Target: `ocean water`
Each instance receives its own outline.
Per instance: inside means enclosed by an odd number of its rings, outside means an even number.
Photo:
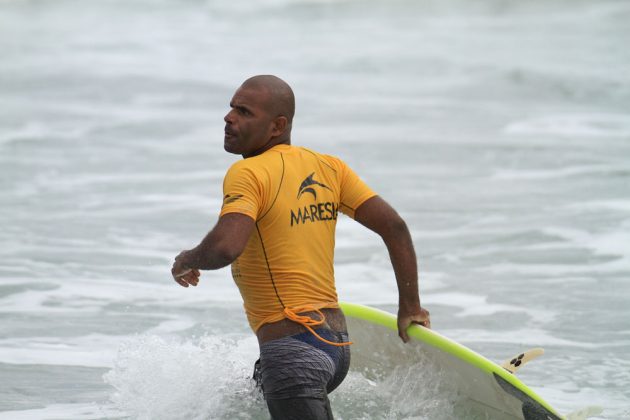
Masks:
[[[204,273],[199,288],[181,289],[169,277],[172,258],[181,250],[194,246],[216,221],[224,172],[237,158],[222,151],[222,119],[235,88],[249,75],[275,73],[292,84],[298,100],[293,142],[342,157],[405,216],[419,256],[422,302],[432,313],[434,329],[499,362],[525,348],[543,346],[547,354],[522,370],[522,379],[563,414],[590,404],[604,407],[601,419],[630,419],[630,43],[630,2],[619,0],[365,0],[151,0],[0,0],[0,419],[267,419],[264,406],[249,380],[258,347],[244,317],[239,296],[227,269]],[[334,413],[340,419],[449,419],[449,387],[421,369],[373,383],[354,373],[332,397]],[[398,298],[386,251],[375,235],[346,218],[339,221],[335,262],[340,299],[395,311]]]

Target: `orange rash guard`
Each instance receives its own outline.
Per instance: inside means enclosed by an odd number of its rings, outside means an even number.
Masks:
[[[256,221],[255,228],[242,254],[232,264],[232,275],[240,291],[250,326],[255,332],[264,324],[278,321],[286,317],[285,308],[294,313],[323,308],[339,308],[333,266],[336,222],[339,210],[353,218],[355,209],[376,194],[342,161],[335,157],[317,153],[305,148],[286,145],[278,145],[260,155],[239,161],[232,165],[225,176],[223,188],[224,198],[220,216],[233,212],[245,214]]]

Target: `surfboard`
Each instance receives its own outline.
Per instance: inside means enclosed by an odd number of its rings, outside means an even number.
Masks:
[[[353,303],[341,302],[341,308],[346,316],[350,338],[353,343],[350,372],[360,372],[367,380],[379,380],[387,376],[390,372],[405,366],[419,365],[417,381],[428,380],[421,376],[424,368],[440,372],[441,380],[450,382],[449,389],[455,389],[454,410],[456,418],[472,418],[506,420],[565,420],[562,415],[511,372],[470,349],[432,330],[416,325],[410,327],[408,331],[410,342],[405,344],[398,336],[396,316],[381,310]],[[541,352],[537,350],[530,354],[536,358]]]

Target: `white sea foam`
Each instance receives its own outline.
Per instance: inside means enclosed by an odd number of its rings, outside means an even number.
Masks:
[[[627,262],[620,260],[602,263],[596,263],[576,265],[572,264],[543,263],[533,264],[520,264],[510,263],[494,264],[485,268],[474,269],[478,272],[484,272],[499,275],[514,275],[516,274],[536,277],[563,276],[589,275],[598,276],[612,275],[626,272],[628,268]]]
[[[580,210],[603,211],[609,210],[622,212],[626,212],[626,214],[630,214],[630,200],[625,199],[619,199],[615,200],[607,200],[589,201],[576,203],[572,203],[567,205],[568,208]]]
[[[457,387],[455,383],[449,382],[447,375],[429,364],[419,362],[415,365],[398,368],[381,378],[368,379],[360,373],[351,371],[340,387],[332,394],[330,398],[334,413],[336,418],[369,420],[374,418],[393,419],[445,420],[454,418],[454,405],[457,400]]]
[[[116,390],[112,397],[112,402],[116,408],[137,419],[203,419],[213,415],[219,418],[258,418],[264,415],[266,408],[251,379],[253,363],[257,358],[258,345],[254,336],[245,338],[220,336],[204,337],[194,342],[186,341],[165,340],[157,336],[143,336],[126,342],[119,348],[114,367],[103,379]]]
[[[120,347],[113,369],[103,377],[116,391],[111,396],[113,408],[137,419],[170,419],[235,418],[263,419],[268,417],[262,397],[255,388],[251,376],[253,362],[258,358],[258,347],[255,337],[219,336],[203,337],[194,341],[166,340],[156,336],[141,336],[127,341]],[[457,399],[456,386],[446,379],[445,373],[422,364],[398,369],[381,378],[369,379],[357,372],[351,372],[338,390],[331,394],[331,400],[336,417],[341,419],[402,418],[435,419],[445,420],[452,417],[453,402]],[[421,375],[424,381],[416,380]]]
[[[546,134],[579,137],[612,137],[625,138],[630,137],[630,116],[623,114],[568,114],[566,115],[545,116],[539,118],[511,123],[504,130],[509,134]]]
[[[367,304],[380,304],[396,302],[398,298],[397,285],[394,273],[388,260],[384,265],[371,262],[361,264],[357,263],[338,264],[335,269],[336,287],[340,299]],[[443,273],[422,272],[419,281],[422,292],[430,300],[431,292],[444,286],[444,282],[439,279],[443,278]]]
[[[4,339],[0,340],[0,362],[9,364],[78,366],[93,367],[111,367],[114,360],[116,347],[126,337],[107,336],[100,334],[92,334],[82,337],[36,337]]]
[[[177,307],[188,305],[201,307],[209,302],[242,302],[238,291],[231,281],[227,279],[227,269],[219,273],[203,274],[201,286],[186,288],[180,287],[170,278],[166,267],[163,280],[152,283],[120,280],[82,280],[72,284],[65,280],[50,280],[50,284],[57,287],[41,290],[29,290],[9,295],[0,299],[0,313],[29,313],[48,314],[71,313],[97,315],[105,306],[115,303],[120,305],[131,304],[142,307],[153,304],[157,304],[168,307]]]
[[[529,327],[497,332],[484,329],[445,329],[440,332],[459,341],[468,345],[475,343],[508,343],[513,344],[518,343],[522,343],[523,347],[548,346],[561,346],[569,348],[598,349],[601,345],[596,343],[575,341],[559,338],[547,331]]]
[[[53,420],[66,419],[81,420],[114,419],[127,418],[124,414],[117,410],[97,403],[92,403],[88,404],[54,404],[48,405],[42,408],[21,410],[4,411],[0,412],[0,420]]]
[[[630,261],[630,231],[617,230],[594,233],[581,230],[565,228],[550,227],[542,229],[542,232],[548,235],[560,238],[573,246],[587,248],[595,255],[601,255],[625,257]]]
[[[555,169],[525,170],[496,170],[493,176],[494,179],[505,180],[547,180],[577,176],[589,176],[604,175],[616,170],[625,170],[627,167],[616,167],[608,165],[591,165],[587,166],[576,166],[560,167]]]
[[[139,173],[128,172],[118,173],[94,173],[76,178],[70,178],[59,175],[53,184],[49,179],[42,177],[36,180],[46,184],[55,191],[75,191],[79,188],[95,188],[102,185],[114,188],[121,185],[138,184],[153,184],[163,182],[180,182],[206,180],[221,180],[224,175],[223,171],[197,171],[193,172],[179,173],[157,172],[151,173],[147,172]],[[209,198],[203,196],[190,194],[185,194],[179,193],[173,194],[142,194],[140,198],[159,198],[161,202],[167,202],[175,200],[205,201]]]
[[[459,308],[459,310],[452,313],[457,317],[480,316],[491,316],[503,313],[521,313],[526,315],[537,322],[543,322],[553,320],[555,312],[548,309],[533,309],[526,305],[520,306],[488,302],[487,296],[466,294],[454,292],[441,293],[429,293],[423,300],[428,305],[442,305]]]

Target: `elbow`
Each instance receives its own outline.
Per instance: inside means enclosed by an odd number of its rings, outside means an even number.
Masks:
[[[233,262],[239,257],[243,250],[238,250],[228,245],[216,244],[214,246],[202,248],[198,248],[194,250],[195,254],[193,267],[204,270],[212,270],[219,269],[231,264]]]
[[[229,265],[233,262],[239,257],[243,250],[242,249],[238,249],[233,246],[227,244],[223,245],[220,245],[216,247],[213,253],[215,257],[217,262],[221,267]]]
[[[400,235],[409,232],[409,227],[408,229],[407,224],[398,214],[394,217],[391,217],[387,222],[388,231],[395,235]]]
[[[381,235],[384,240],[393,239],[398,239],[402,237],[406,237],[410,236],[409,230],[406,223],[400,216],[397,215],[388,219],[382,232]]]
[[[405,221],[399,216],[398,217],[393,220],[392,219],[391,226],[392,224],[391,230],[397,233],[398,234],[408,232],[408,227]]]

